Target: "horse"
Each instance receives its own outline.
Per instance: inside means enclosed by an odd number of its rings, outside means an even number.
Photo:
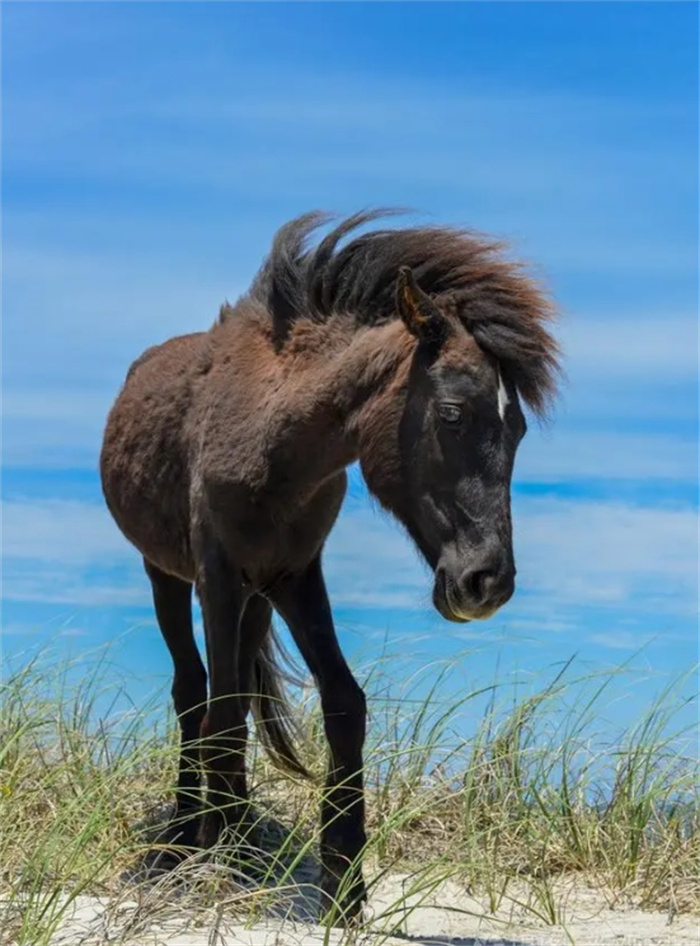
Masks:
[[[458,622],[489,618],[512,597],[515,581],[510,492],[516,450],[526,432],[525,407],[541,418],[556,397],[561,352],[549,326],[557,315],[553,301],[520,263],[506,259],[503,244],[469,230],[438,226],[370,227],[393,211],[368,210],[340,220],[315,210],[283,225],[250,288],[234,305],[224,302],[212,327],[152,346],[133,363],[107,419],[99,462],[105,502],[119,529],[142,555],[159,626],[173,661],[172,696],[182,739],[175,802],[182,846],[208,849],[224,835],[239,836],[249,805],[245,766],[248,714],[252,710],[261,741],[277,764],[300,776],[308,773],[298,753],[271,621],[273,610],[284,620],[318,688],[329,752],[321,814],[320,854],[322,900],[352,919],[361,914],[367,894],[361,865],[366,836],[362,774],[367,702],[339,647],[323,575],[322,550],[343,502],[348,465],[358,462],[369,491],[404,528],[434,575],[432,603],[444,620]],[[202,608],[207,670],[194,639],[191,607],[193,585]],[[202,806],[201,770],[206,774],[207,806]]]

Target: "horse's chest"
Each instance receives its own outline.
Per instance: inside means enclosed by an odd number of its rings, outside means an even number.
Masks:
[[[304,490],[291,488],[271,490],[231,484],[207,489],[206,508],[211,530],[226,550],[229,559],[244,570],[252,584],[263,586],[283,572],[300,570],[317,556],[336,519],[345,489],[345,471],[315,489]]]

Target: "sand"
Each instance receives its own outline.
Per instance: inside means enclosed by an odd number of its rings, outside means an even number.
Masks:
[[[569,881],[557,891],[564,922],[554,926],[538,921],[528,909],[508,906],[487,917],[484,902],[470,897],[454,882],[441,883],[429,896],[409,896],[416,879],[404,873],[385,877],[370,899],[365,925],[350,935],[343,930],[327,930],[313,922],[313,894],[298,889],[291,891],[289,901],[267,909],[265,917],[246,922],[245,895],[222,895],[220,901],[206,908],[193,909],[165,887],[154,886],[136,895],[127,888],[122,895],[104,898],[80,896],[71,902],[50,942],[52,946],[94,946],[108,943],[123,946],[320,946],[354,941],[363,946],[406,946],[407,942],[423,946],[569,946],[681,946],[700,943],[700,927],[697,917],[667,915],[628,908],[610,909],[601,894]],[[404,899],[402,909],[395,906]]]

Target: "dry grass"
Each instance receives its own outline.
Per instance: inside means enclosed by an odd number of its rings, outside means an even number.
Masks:
[[[673,731],[686,679],[667,689],[633,729],[620,735],[614,747],[603,748],[591,733],[612,676],[573,680],[570,666],[558,678],[503,708],[496,694],[475,736],[463,741],[452,732],[456,717],[483,694],[471,693],[445,706],[443,673],[432,670],[433,688],[416,699],[410,692],[393,693],[376,668],[369,683],[372,723],[366,770],[370,840],[366,854],[367,875],[371,885],[391,870],[410,873],[410,893],[426,895],[447,879],[480,896],[489,912],[510,901],[548,924],[562,922],[561,879],[576,877],[602,891],[610,904],[628,903],[675,913],[700,910],[700,824],[696,759],[687,752],[694,733]],[[154,882],[125,884],[122,875],[152,849],[153,834],[134,827],[145,818],[152,821],[170,796],[178,759],[174,725],[163,739],[146,714],[96,723],[94,706],[102,681],[95,675],[71,691],[64,670],[43,671],[35,663],[4,682],[2,702],[0,863],[2,867],[0,930],[4,943],[47,945],[73,899],[84,893],[111,896],[115,912],[125,895],[141,904],[129,917],[131,934],[167,902],[214,923],[225,907],[251,918],[300,903],[300,879],[313,889],[320,786],[279,776],[252,745],[249,765],[266,856],[258,859],[254,881],[225,844],[205,859],[195,858]],[[322,760],[326,752],[315,700],[301,699],[308,759]]]

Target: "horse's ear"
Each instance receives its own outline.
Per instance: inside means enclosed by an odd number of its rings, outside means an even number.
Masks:
[[[421,341],[435,343],[441,341],[446,334],[447,322],[444,315],[436,304],[417,284],[410,267],[402,266],[399,270],[397,281],[396,294],[397,309],[404,323],[410,332]]]

